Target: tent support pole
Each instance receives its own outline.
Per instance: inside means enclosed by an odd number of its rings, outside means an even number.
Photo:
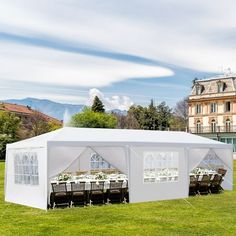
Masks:
[[[129,202],[132,202],[132,198],[131,200],[130,195],[132,195],[131,192],[132,191],[131,188],[131,170],[130,165],[131,161],[130,158],[131,160],[130,155],[130,146],[128,145],[126,145],[126,162],[127,174],[128,180],[129,196],[129,200],[130,198]]]
[[[46,156],[47,154],[46,158],[47,160],[46,164],[47,162],[47,167],[46,167],[47,169],[46,174],[47,172],[46,179],[47,183],[46,186],[47,190],[46,188],[47,198],[46,197],[47,201],[47,208],[45,209],[48,209],[48,205],[50,204],[50,185],[51,187],[49,180],[49,152],[48,143],[47,141],[46,150]]]

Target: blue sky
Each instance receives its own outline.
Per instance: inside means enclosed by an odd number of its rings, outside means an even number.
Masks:
[[[53,0],[49,1],[45,0],[38,1],[30,0],[0,0],[0,99],[34,97],[75,104],[89,104],[95,95],[99,95],[109,109],[114,108],[126,109],[132,104],[138,104],[147,105],[152,97],[157,102],[166,101],[168,105],[173,106],[181,99],[189,94],[192,81],[195,77],[202,78],[220,74],[230,67],[233,72],[236,67],[236,46],[235,42],[236,28],[236,18],[234,10],[236,5],[233,1],[192,1],[180,0],[176,1],[168,0],[118,0]]]

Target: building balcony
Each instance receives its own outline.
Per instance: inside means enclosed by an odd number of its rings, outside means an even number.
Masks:
[[[202,126],[200,127],[189,127],[189,132],[191,133],[195,133],[199,134],[204,133],[233,133],[235,132],[236,134],[236,126]]]

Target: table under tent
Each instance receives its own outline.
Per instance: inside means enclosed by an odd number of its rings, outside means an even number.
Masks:
[[[104,191],[109,191],[109,182],[122,182],[121,187],[126,189],[126,193],[130,203],[182,198],[186,198],[189,194],[190,174],[197,168],[203,168],[213,171],[220,167],[227,171],[222,186],[225,190],[232,190],[233,184],[233,154],[231,145],[219,142],[184,132],[133,130],[78,128],[77,128],[66,127],[61,129],[25,140],[7,145],[5,176],[5,201],[47,210],[50,203],[50,197],[53,191],[52,186],[63,180],[68,187],[68,181],[75,183],[85,181],[85,191],[91,192],[92,183],[98,184],[102,178]],[[103,169],[111,172],[104,175]]]

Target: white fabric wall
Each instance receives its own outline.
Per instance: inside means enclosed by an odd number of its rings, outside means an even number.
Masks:
[[[47,159],[47,155],[46,148],[34,148],[30,149],[24,148],[26,149],[7,149],[6,166],[5,197],[5,201],[24,205],[47,210]],[[39,183],[39,185],[31,185],[15,184],[14,155],[18,152],[37,152],[38,161]]]
[[[49,147],[48,164],[49,162],[48,167],[49,179],[68,169],[79,156],[84,152],[86,148],[84,147],[80,147],[60,146],[51,146],[53,147]]]
[[[207,148],[203,149],[197,148],[199,149],[190,149],[189,152],[189,159],[188,161],[189,165],[188,169],[189,173],[200,164],[200,163],[204,158],[209,151],[211,149]]]
[[[69,167],[64,170],[67,172],[72,172],[74,173],[81,170],[82,171],[90,171],[90,160],[91,154],[92,152],[90,148],[86,147],[77,157],[74,161],[73,160]]]
[[[233,154],[232,149],[214,149],[214,151],[216,154],[221,160],[224,164],[224,167],[227,171],[226,176],[225,174],[224,180],[222,184],[222,187],[227,190],[233,190]]]
[[[232,149],[230,148],[219,149],[215,148],[207,148],[203,149],[197,148],[199,149],[190,149],[189,152],[189,172],[198,166],[208,153],[210,151],[214,152],[218,157],[224,165],[224,168],[228,170],[227,171],[226,175],[222,184],[222,187],[227,190],[232,190],[233,188],[233,156]]]
[[[109,163],[114,167],[121,171],[122,173],[127,174],[126,156],[126,152],[125,147],[91,147],[92,149],[93,150],[101,156],[102,156],[104,160],[105,160]]]
[[[129,190],[130,198],[130,202],[134,203],[135,202],[155,201],[157,200],[172,199],[183,198],[188,197],[188,163],[185,150],[182,148],[174,148],[168,147],[164,148],[160,147],[139,147],[132,146],[130,149],[130,161],[129,159],[130,167]],[[169,151],[178,152],[179,156],[179,177],[178,182],[151,183],[143,183],[143,155],[145,151],[149,152],[151,151],[155,152],[162,151]]]

